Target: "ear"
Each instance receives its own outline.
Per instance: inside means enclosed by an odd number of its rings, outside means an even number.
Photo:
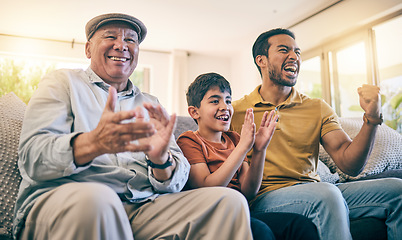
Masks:
[[[188,108],[188,112],[191,117],[196,120],[200,117],[199,116],[198,108],[193,106],[189,106]]]
[[[85,45],[85,53],[87,58],[90,59],[91,57],[91,44],[88,40]]]
[[[255,61],[256,63],[260,68],[265,67],[268,61],[267,56],[263,55],[257,55]]]

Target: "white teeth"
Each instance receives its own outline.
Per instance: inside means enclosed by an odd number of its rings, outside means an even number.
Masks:
[[[219,120],[228,121],[229,119],[229,117],[227,116],[220,116],[216,118]]]
[[[120,61],[124,62],[127,61],[127,58],[113,57],[114,56],[110,57],[111,60],[116,61]]]
[[[284,70],[289,71],[296,72],[296,67],[294,66],[288,66],[284,68],[286,69]]]

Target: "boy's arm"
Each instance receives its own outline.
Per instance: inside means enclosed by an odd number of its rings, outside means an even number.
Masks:
[[[188,159],[191,164],[190,174],[188,184],[193,188],[213,186],[222,186],[226,187],[242,164],[245,158],[247,153],[253,145],[254,141],[255,126],[252,111],[251,109],[246,114],[241,136],[239,143],[229,156],[217,170],[211,173],[206,163],[207,162],[201,148],[190,147],[191,143],[183,138],[178,138],[178,144],[182,149],[183,153]],[[204,158],[206,161],[193,163],[191,157],[199,159]]]
[[[206,187],[215,186],[222,186],[227,187],[236,172],[244,161],[243,161],[246,156],[248,150],[235,147],[235,149],[224,162],[215,172],[211,173],[206,163],[197,163],[191,165],[190,173],[188,183],[192,188]]]
[[[253,152],[249,167],[243,168],[240,174],[241,191],[247,199],[251,199],[255,197],[260,187],[263,176],[264,166],[266,153],[266,149],[274,133],[278,117],[278,115],[274,115],[274,111],[271,111],[271,113],[265,112],[262,118],[261,125],[255,136],[255,142],[253,148]]]
[[[193,164],[191,167],[190,172],[189,183],[191,187],[225,186],[229,186],[228,185],[233,177],[244,161],[247,153],[253,145],[254,141],[255,127],[253,114],[252,109],[248,109],[246,113],[244,122],[241,133],[241,137],[239,143],[228,157],[223,163],[215,172],[211,173],[208,167],[205,163]]]

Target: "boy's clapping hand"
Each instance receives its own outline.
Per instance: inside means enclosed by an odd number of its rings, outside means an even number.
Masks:
[[[253,148],[254,151],[266,151],[266,149],[272,137],[277,123],[278,115],[275,115],[275,111],[271,111],[269,114],[267,110],[263,116],[260,127],[255,135],[255,140]]]
[[[244,121],[241,132],[240,139],[238,146],[245,146],[247,149],[248,152],[250,150],[254,143],[255,138],[256,126],[254,122],[254,118],[253,109],[249,107],[246,112]]]

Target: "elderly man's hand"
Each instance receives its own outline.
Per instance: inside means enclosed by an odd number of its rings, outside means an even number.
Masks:
[[[87,164],[93,160],[96,157],[106,153],[115,153],[128,151],[135,152],[143,151],[145,152],[152,149],[152,145],[148,142],[140,142],[134,140],[136,140],[149,137],[155,134],[156,130],[155,126],[151,122],[141,121],[129,121],[134,118],[144,119],[144,111],[140,108],[129,111],[114,112],[115,106],[117,99],[117,93],[115,88],[111,87],[109,89],[109,94],[104,111],[97,126],[93,131],[81,134],[72,140],[73,151],[75,164],[79,166]]]
[[[364,84],[362,87],[358,88],[358,92],[360,99],[360,105],[367,115],[374,118],[378,118],[380,114],[381,105],[380,92],[380,88],[376,86]]]
[[[144,103],[144,108],[148,111],[150,124],[151,122],[156,129],[156,133],[149,137],[140,139],[139,141],[140,145],[149,145],[153,147],[149,150],[145,151],[148,156],[150,160],[156,164],[164,164],[168,158],[168,154],[169,142],[173,132],[175,124],[176,119],[176,115],[169,116],[165,109],[160,105],[156,105],[151,103]]]
[[[134,121],[136,122],[128,121],[134,118],[144,118],[144,112],[139,108],[134,109],[136,110],[128,111],[114,112],[115,104],[117,100],[117,93],[115,88],[111,87],[110,86],[108,99],[99,123],[96,129],[92,131],[93,140],[100,152],[105,153],[115,153],[127,151],[137,152],[138,151],[147,151],[151,149],[151,145],[145,143],[140,145],[136,140],[153,135],[156,131],[155,127],[151,123],[143,121]]]

